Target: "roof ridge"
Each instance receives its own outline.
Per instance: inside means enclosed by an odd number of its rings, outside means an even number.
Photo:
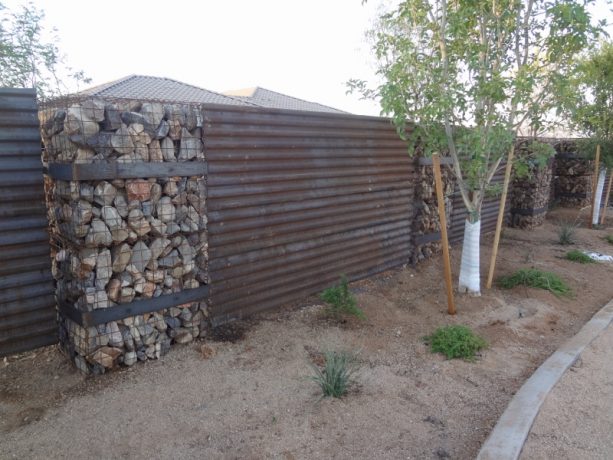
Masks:
[[[153,77],[147,76],[141,75],[149,78],[158,78],[168,80],[180,84],[194,88],[200,90],[206,91],[210,93],[214,94],[223,98],[228,98],[234,100],[238,102],[244,103],[246,102],[253,106],[258,107],[259,106],[249,101],[245,101],[232,96],[230,96],[207,89],[200,87],[196,86],[192,84],[176,80],[171,78],[165,77]]]

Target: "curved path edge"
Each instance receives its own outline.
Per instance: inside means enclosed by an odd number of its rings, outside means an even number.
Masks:
[[[562,376],[575,362],[587,346],[603,332],[613,320],[613,298],[587,322],[577,334],[566,342],[545,361],[524,384],[512,399],[478,454],[477,460],[514,460],[518,458],[535,419],[541,407],[547,396]]]

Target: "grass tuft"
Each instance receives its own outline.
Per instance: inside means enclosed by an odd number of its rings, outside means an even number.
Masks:
[[[486,341],[477,335],[468,327],[461,325],[452,325],[438,328],[433,334],[424,339],[430,346],[432,353],[441,353],[449,359],[458,358],[470,361],[474,361],[476,352],[486,347],[487,345]]]
[[[346,394],[350,386],[353,382],[353,376],[356,370],[355,361],[355,356],[347,352],[325,352],[324,357],[325,362],[322,369],[314,365],[312,367],[315,373],[310,377],[320,388],[324,397],[332,397],[339,398]]]
[[[568,260],[580,263],[582,264],[595,263],[596,261],[584,253],[578,250],[572,250],[568,252],[567,251],[565,258]]]
[[[500,278],[499,285],[503,288],[509,289],[514,287],[520,285],[547,290],[559,297],[566,296],[568,297],[572,295],[572,289],[555,273],[543,271],[531,268],[529,269],[521,269],[517,271],[512,275]]]
[[[569,222],[561,222],[559,227],[557,231],[558,237],[558,243],[562,245],[570,245],[574,244],[576,240],[575,236],[576,228],[576,224]]]
[[[321,297],[328,305],[328,311],[333,317],[338,317],[344,314],[352,315],[362,320],[367,319],[364,313],[357,305],[356,299],[350,291],[349,292],[348,282],[345,276],[342,276],[339,284],[326,289],[322,292]]]
[[[609,244],[613,244],[613,234],[609,234],[604,237],[604,238]]]

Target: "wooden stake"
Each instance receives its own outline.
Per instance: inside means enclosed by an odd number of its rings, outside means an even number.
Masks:
[[[609,180],[605,197],[604,207],[602,213],[600,224],[605,225],[606,212],[607,210],[610,195],[611,191],[611,187],[613,182],[613,170],[609,172]]]
[[[593,187],[592,198],[590,219],[589,224],[589,228],[593,228],[593,222],[595,211],[595,203],[596,199],[597,187],[599,172],[600,150],[600,144],[598,144],[596,150],[595,162],[594,171],[594,175],[592,187]]]
[[[492,285],[500,238],[504,219],[506,202],[510,180],[512,170],[515,146],[513,143],[508,155],[501,199],[499,209],[495,234],[486,286],[487,289],[491,289]]]
[[[454,315],[456,312],[453,293],[448,239],[447,230],[447,223],[444,198],[441,172],[440,165],[440,156],[436,153],[432,155],[433,165],[433,170],[435,179],[435,183],[441,232],[441,239],[443,247],[443,258],[445,274],[446,290],[447,294],[448,312],[450,315]]]

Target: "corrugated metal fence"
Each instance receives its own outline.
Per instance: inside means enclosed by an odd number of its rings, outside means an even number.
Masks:
[[[409,262],[411,247],[411,223],[413,216],[413,186],[414,164],[389,121],[381,118],[269,110],[265,111],[219,107],[206,110],[205,142],[209,164],[208,191],[209,242],[212,314],[220,321],[290,302],[319,291],[337,281],[341,273],[354,280]]]
[[[455,191],[452,201],[452,209],[449,236],[449,240],[451,244],[461,244],[463,241],[466,216],[466,208],[457,185]],[[481,230],[482,234],[486,234],[495,230],[500,204],[500,196],[493,196],[489,197],[485,197],[482,204],[481,220]],[[504,176],[506,161],[503,161],[498,170],[492,179],[491,185],[503,184],[504,180]],[[506,202],[505,209],[505,224],[510,216],[510,210],[511,193],[509,192]]]
[[[57,342],[57,331],[53,292],[53,282],[50,270],[50,255],[44,195],[41,155],[41,143],[38,124],[36,94],[34,90],[0,88],[0,315],[0,356],[51,344]]]

